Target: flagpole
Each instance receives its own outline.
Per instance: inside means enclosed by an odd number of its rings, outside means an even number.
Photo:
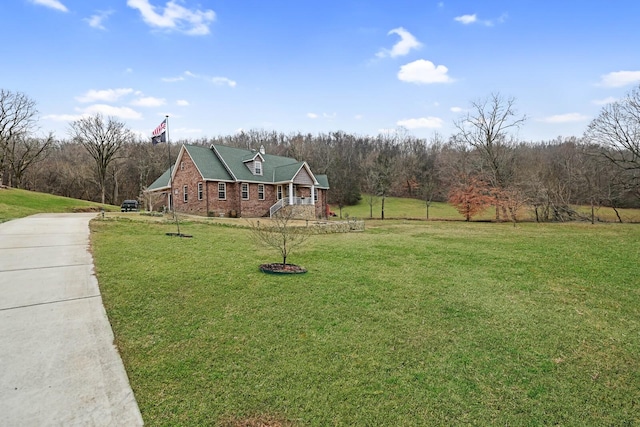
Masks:
[[[169,115],[165,115],[166,129],[166,135],[168,151],[169,166],[170,178],[170,199],[172,213],[177,226],[177,235],[181,236],[180,232],[180,228],[178,218],[176,214],[175,207],[175,200],[173,188],[172,171],[172,162],[170,148],[169,123]]]

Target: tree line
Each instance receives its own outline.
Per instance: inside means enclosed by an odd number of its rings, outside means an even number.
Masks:
[[[305,160],[315,173],[328,175],[330,184],[329,201],[338,211],[363,199],[369,206],[370,216],[384,218],[385,199],[390,196],[409,197],[424,200],[426,218],[433,201],[451,201],[467,219],[488,206],[494,207],[496,220],[515,220],[522,207],[530,207],[537,221],[572,220],[579,214],[570,207],[575,204],[619,208],[640,206],[640,85],[623,99],[606,105],[581,136],[560,137],[547,141],[522,141],[515,136],[519,127],[527,121],[526,116],[517,114],[514,99],[497,94],[472,102],[468,113],[455,122],[455,133],[447,137],[436,133],[426,139],[413,137],[404,129],[374,136],[352,134],[340,131],[311,134],[256,130],[208,138],[175,141],[171,144],[152,145],[149,139],[141,139],[128,130],[125,123],[99,114],[78,119],[69,125],[67,138],[59,139],[50,134],[37,136],[38,114],[35,102],[23,93],[0,89],[0,184],[65,196],[118,205],[125,199],[141,199],[145,189],[168,168],[170,158],[174,161],[182,143],[197,145],[223,144],[248,149],[264,146],[268,153]]]

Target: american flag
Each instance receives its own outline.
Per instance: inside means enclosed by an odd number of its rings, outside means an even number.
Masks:
[[[156,137],[160,135],[166,131],[166,119],[153,131],[152,136],[155,137]]]

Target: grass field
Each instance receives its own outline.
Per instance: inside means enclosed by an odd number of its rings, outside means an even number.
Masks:
[[[414,199],[390,197],[385,199],[385,218],[401,218],[426,219],[426,205],[424,201]],[[369,198],[364,194],[362,199],[357,205],[344,207],[342,211],[343,217],[372,218],[379,219],[381,215],[381,199],[377,198],[371,211],[369,204]],[[464,220],[463,216],[457,212],[455,208],[447,203],[433,202],[429,209],[429,218],[437,220]],[[600,207],[595,210],[596,221],[611,222],[619,222],[613,208]],[[619,209],[623,222],[640,222],[640,209]],[[535,221],[535,214],[531,208],[525,207],[518,212],[518,221]],[[490,207],[472,220],[491,220],[495,218],[495,207]],[[574,208],[588,218],[591,214],[590,207],[580,206]],[[338,206],[331,206],[332,211],[339,215]]]
[[[177,240],[164,234],[175,230],[173,225],[118,218],[92,221],[92,245],[103,298],[133,388],[147,425],[258,425],[259,420],[269,420],[271,425],[324,426],[511,425],[638,425],[640,421],[640,227],[626,224],[511,224],[444,222],[369,221],[366,232],[317,236],[289,259],[308,268],[308,274],[285,277],[261,274],[258,264],[278,260],[278,255],[254,245],[247,229],[184,222],[181,228],[194,238]]]
[[[103,206],[97,203],[40,193],[17,189],[10,189],[0,188],[0,223],[6,221],[39,213],[55,213],[76,212],[92,210],[97,211]],[[105,205],[105,210],[114,210],[118,207]]]

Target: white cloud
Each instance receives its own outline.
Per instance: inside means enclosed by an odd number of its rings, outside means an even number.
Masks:
[[[400,120],[396,122],[397,126],[404,127],[408,129],[429,128],[431,129],[442,127],[443,121],[441,118],[429,116],[424,118],[416,118]]]
[[[617,101],[617,98],[610,96],[608,97],[603,99],[597,100],[593,100],[592,103],[596,105],[605,105],[610,104]]]
[[[538,121],[548,123],[564,123],[577,122],[589,120],[588,116],[578,113],[565,113],[567,114],[554,115],[539,119]]]
[[[448,83],[454,80],[447,75],[448,67],[441,65],[436,66],[430,61],[422,59],[401,66],[398,76],[399,80],[411,83],[421,84],[442,83]]]
[[[508,17],[508,13],[504,13],[494,20],[479,20],[476,14],[468,14],[459,16],[454,18],[455,21],[460,23],[464,25],[475,24],[480,24],[485,26],[490,27],[494,26],[495,21],[500,24],[504,23]]]
[[[601,76],[601,85],[607,87],[620,87],[640,82],[640,71],[619,71],[617,72],[612,72],[605,75]]]
[[[186,100],[179,100],[175,103],[179,106],[188,106],[190,105],[188,101]]]
[[[216,85],[225,86],[225,85],[233,88],[237,86],[237,82],[233,80],[226,77],[217,76],[213,77],[193,73],[187,70],[183,74],[182,76],[174,77],[162,78],[162,81],[167,82],[173,82],[182,81],[188,78],[198,79],[210,82]]]
[[[120,118],[125,119],[131,119],[136,120],[142,118],[142,115],[138,112],[128,107],[117,107],[109,105],[103,104],[95,104],[79,111],[86,114],[92,115],[97,114],[101,114],[105,116],[111,116]]]
[[[464,111],[464,109],[460,107],[455,106],[450,108],[450,111],[454,113],[460,113]]]
[[[151,5],[148,0],[127,0],[127,5],[132,8],[139,10],[144,21],[150,26],[170,31],[178,31],[190,35],[205,35],[210,33],[209,26],[215,19],[215,12],[212,10],[191,10],[184,7],[173,0],[167,1],[165,8],[157,7],[161,14],[156,11],[156,6]]]
[[[382,49],[375,55],[380,58],[391,57],[395,57],[407,55],[411,50],[420,48],[422,45],[413,35],[403,28],[401,27],[390,30],[387,35],[395,34],[399,35],[401,39],[393,46],[391,50],[386,49]]]
[[[47,7],[64,12],[68,12],[68,11],[67,7],[58,0],[31,0],[33,4],[41,5]]]
[[[170,77],[162,78],[161,80],[164,82],[173,82],[182,81],[186,79],[182,76],[177,76],[179,77]]]
[[[103,22],[114,12],[110,11],[99,11],[99,12],[86,19],[85,20],[90,26],[97,29],[106,30],[103,24]]]
[[[319,117],[318,114],[314,113],[307,113],[306,116],[311,119],[317,119]]]
[[[462,15],[454,18],[454,20],[463,24],[466,25],[477,22],[477,15],[475,14],[468,14],[466,15]]]
[[[100,101],[107,102],[112,102],[116,101],[123,96],[133,93],[133,89],[129,88],[119,88],[117,89],[95,90],[89,90],[86,94],[82,96],[76,97],[76,100],[80,102],[85,103]]]
[[[148,107],[157,107],[161,106],[166,105],[166,101],[164,98],[146,97],[141,97],[131,102],[131,105],[137,106]]]
[[[219,85],[226,85],[230,87],[235,87],[237,84],[237,82],[233,80],[229,79],[225,77],[212,77],[211,80],[214,84]]]

